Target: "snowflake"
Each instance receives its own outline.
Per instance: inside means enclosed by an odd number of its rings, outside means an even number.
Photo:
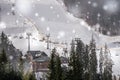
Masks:
[[[72,32],[74,35],[76,32],[74,28]]]
[[[48,31],[50,31],[50,28],[48,27],[45,29]]]
[[[64,31],[60,31],[59,33],[58,31],[58,36],[63,37],[65,36],[65,32]]]
[[[53,6],[50,6],[50,9],[53,9]]]
[[[19,20],[16,20],[17,25],[19,22]]]
[[[7,15],[9,16],[10,14],[8,11]]]
[[[41,17],[40,19],[43,23],[45,21],[45,17]]]
[[[91,4],[91,1],[88,1],[88,4]]]
[[[97,7],[99,5],[95,2],[93,3],[92,4],[93,7]]]
[[[102,14],[98,13],[97,16],[100,17],[101,15]]]
[[[39,13],[35,13],[35,16],[38,17],[39,15]]]
[[[12,6],[11,11],[14,11],[16,9],[13,7]]]

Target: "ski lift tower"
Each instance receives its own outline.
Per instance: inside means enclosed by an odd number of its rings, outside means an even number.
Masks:
[[[47,30],[46,39],[47,37],[47,49],[50,49],[50,43],[49,45],[50,41],[49,38],[50,40],[50,28],[48,26],[46,30]]]
[[[28,51],[30,51],[30,39],[31,33],[27,33],[28,39]]]
[[[46,35],[47,39],[47,49],[49,49],[49,44],[50,40],[49,42],[50,34],[48,34]]]

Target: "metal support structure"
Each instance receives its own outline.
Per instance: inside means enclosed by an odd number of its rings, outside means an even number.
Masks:
[[[46,35],[47,39],[47,48],[48,50],[50,45],[49,44],[50,40],[49,42],[50,36],[50,34],[48,34]]]
[[[30,51],[30,39],[31,33],[27,33],[28,39],[28,51]]]

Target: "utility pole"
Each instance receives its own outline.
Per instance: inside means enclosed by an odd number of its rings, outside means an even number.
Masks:
[[[50,34],[48,34],[46,35],[47,39],[47,49],[49,49],[49,44],[50,40],[49,42]]]
[[[30,51],[30,39],[31,33],[27,33],[28,39],[28,51]]]

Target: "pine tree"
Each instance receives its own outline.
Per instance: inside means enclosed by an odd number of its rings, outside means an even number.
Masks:
[[[77,42],[76,51],[76,74],[75,72],[76,76],[76,80],[83,80],[84,70],[84,60],[85,62],[84,57],[84,47],[85,49],[83,42],[79,39],[77,39],[76,42]]]
[[[96,80],[97,72],[97,62],[96,49],[96,45],[94,40],[93,37],[90,43],[90,51],[89,55],[90,59],[89,66],[89,80]]]
[[[84,61],[83,59],[84,63],[84,77],[83,75],[84,80],[89,80],[89,71],[88,73],[89,67],[89,47],[90,46],[86,45],[85,50],[83,57]]]
[[[107,45],[105,45],[104,58],[104,76],[103,80],[112,80],[112,62],[111,55],[107,47]]]
[[[74,41],[73,39],[72,42],[71,51],[70,56],[70,60],[69,64],[70,68],[69,73],[69,79],[67,80],[83,80],[83,78],[84,70],[83,72],[84,62],[83,58],[84,52],[84,45],[82,41],[78,38],[79,39],[77,39]],[[76,47],[75,46],[75,41],[77,42]]]
[[[55,76],[56,79],[54,80],[62,80],[62,72],[61,61],[59,56],[60,55],[56,56],[56,63],[55,67],[56,71],[55,69],[56,73],[56,78]]]
[[[103,53],[103,49],[101,47],[100,51],[100,55],[98,56],[100,56],[99,61],[99,66],[100,76],[100,80],[103,80],[103,64],[104,58]]]
[[[5,45],[9,43],[7,36],[3,31],[1,34],[1,41],[2,45]]]
[[[1,55],[0,56],[0,63],[2,64],[6,64],[8,62],[6,54],[3,48]]]
[[[0,53],[0,76],[1,76],[0,80],[4,80],[5,78],[6,73],[6,69],[7,59],[6,54],[3,48],[1,55]]]
[[[75,50],[75,44],[74,40],[72,40],[71,47],[70,57],[69,64],[69,68],[68,75],[67,76],[68,80],[74,80],[75,74],[75,69],[74,69],[76,65],[75,63],[76,59]]]
[[[56,75],[55,77],[56,73],[55,70],[56,72],[55,67],[55,57],[56,49],[53,49],[51,55],[50,63],[49,64],[48,69],[49,67],[49,72],[47,76],[48,80],[55,80],[55,79]]]

